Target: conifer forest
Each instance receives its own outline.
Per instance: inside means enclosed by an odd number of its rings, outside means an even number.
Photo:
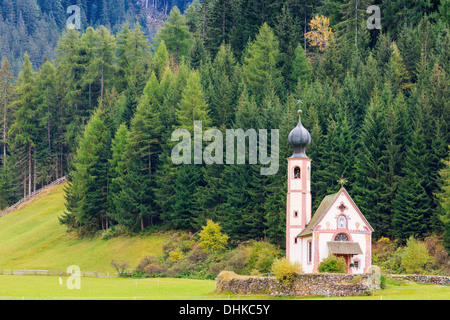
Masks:
[[[298,109],[302,110],[302,124],[311,132],[312,142],[305,151],[312,160],[311,185],[313,214],[325,196],[339,191],[341,177],[345,179],[345,187],[374,229],[373,238],[389,237],[404,243],[412,235],[420,239],[432,234],[443,235],[443,245],[450,251],[450,130],[450,0],[161,0],[157,1],[107,0],[0,0],[0,205],[3,209],[57,179],[66,175],[66,210],[58,219],[69,229],[85,236],[118,225],[134,233],[167,228],[197,232],[210,219],[218,223],[233,245],[251,239],[264,239],[281,247],[285,246],[287,159],[293,150],[286,137],[298,122]],[[171,151],[177,143],[170,138],[176,129],[183,128],[194,134],[194,121],[202,121],[202,131],[214,128],[225,134],[227,129],[279,129],[279,171],[272,175],[260,175],[261,163],[175,165],[171,159]],[[68,27],[67,22],[72,13],[65,10],[73,4],[80,8],[80,28]],[[157,30],[148,27],[163,17]]]

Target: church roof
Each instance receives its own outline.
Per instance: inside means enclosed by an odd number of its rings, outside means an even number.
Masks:
[[[306,236],[312,234],[312,232],[314,228],[321,219],[322,217],[328,210],[338,196],[340,192],[333,194],[325,196],[321,203],[314,214],[309,223],[306,227],[297,237],[301,237]]]
[[[350,200],[354,205],[367,225],[371,232],[373,229],[354,203],[353,201],[344,187],[343,187],[336,193],[325,196],[321,203],[314,214],[310,221],[303,231],[298,234],[297,237],[301,237],[311,235],[313,231],[316,226],[321,220],[323,216],[327,213],[332,205],[338,197],[341,192],[343,192],[347,195]]]
[[[356,255],[359,254],[363,254],[363,252],[358,242],[335,241],[330,241],[326,243],[328,246],[330,254]]]

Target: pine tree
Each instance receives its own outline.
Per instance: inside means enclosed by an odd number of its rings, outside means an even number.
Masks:
[[[346,0],[340,5],[341,13],[341,17],[340,21],[337,25],[338,34],[344,41],[348,41],[348,46],[352,41],[355,48],[359,48],[361,40],[361,34],[367,30],[366,25],[366,21],[367,17],[366,12],[367,8],[373,3],[373,0]]]
[[[299,43],[301,32],[300,33],[301,27],[295,18],[289,5],[290,4],[286,2],[283,6],[281,11],[277,18],[277,22],[274,28],[275,35],[279,41],[280,57],[283,79],[284,77],[286,87],[293,90],[298,80],[298,75],[293,73],[295,59],[299,59],[298,52]],[[298,66],[298,61],[297,62],[297,68]]]
[[[386,188],[383,178],[383,172],[384,168],[382,163],[383,151],[386,147],[386,136],[385,129],[383,125],[384,113],[383,92],[379,93],[376,89],[362,126],[360,135],[356,145],[357,154],[355,159],[354,168],[354,183],[352,183],[352,195],[359,207],[375,230],[375,238],[389,234],[390,217],[383,209],[383,203],[380,202],[380,198]]]
[[[116,38],[117,48],[116,46],[117,66],[117,78],[114,84],[119,93],[123,91],[127,85],[128,57],[126,53],[128,40],[131,32],[129,23],[128,22],[123,25],[121,30],[117,33]]]
[[[41,182],[41,185],[47,184],[58,177],[56,170],[57,156],[56,150],[54,144],[54,140],[55,134],[59,125],[57,121],[58,109],[59,107],[55,99],[56,93],[56,87],[55,80],[56,72],[54,66],[48,61],[41,66],[36,78],[36,89],[39,94],[36,100],[37,107],[35,116],[38,120],[38,127],[36,157],[37,166],[36,167],[37,183]]]
[[[291,77],[287,79],[291,79],[297,83],[297,87],[304,87],[308,83],[312,82],[312,65],[307,57],[302,45],[299,44],[295,50],[294,57],[293,62],[292,60]]]
[[[124,183],[124,176],[126,175],[127,169],[126,157],[129,151],[128,138],[129,132],[125,124],[121,124],[117,130],[111,144],[111,157],[109,160],[109,168],[110,166],[109,177],[110,181],[108,190],[110,195],[108,199],[109,203],[108,204],[109,207],[108,216],[111,220],[123,225],[127,225],[123,216],[119,211],[117,207],[121,207],[121,193]]]
[[[160,40],[164,40],[165,43],[169,52],[174,55],[177,65],[179,65],[181,57],[184,57],[188,55],[191,44],[191,40],[192,36],[189,31],[187,24],[186,18],[181,14],[179,9],[175,5],[170,12],[170,15],[166,23],[165,23],[158,36]]]
[[[411,82],[415,82],[416,78],[415,75],[416,65],[418,64],[420,57],[420,44],[416,35],[413,28],[404,25],[401,30],[398,38],[396,42],[405,66],[406,70],[410,77]]]
[[[210,127],[211,121],[209,114],[209,108],[205,100],[203,91],[201,87],[200,78],[199,74],[196,70],[191,71],[187,80],[186,86],[182,94],[181,100],[177,112],[178,123],[184,128],[193,133],[194,121],[202,121],[203,128]]]
[[[162,40],[160,44],[159,43],[158,48],[154,55],[153,59],[154,59],[153,63],[155,67],[154,69],[159,80],[162,80],[163,75],[165,71],[169,64],[169,54],[166,46],[164,40]]]
[[[89,103],[82,94],[83,80],[85,69],[81,62],[80,51],[80,34],[74,29],[69,29],[61,37],[55,50],[56,56],[56,80],[58,96],[61,96],[59,120],[61,128],[55,138],[54,143],[58,151],[58,167],[59,176],[62,176],[67,168],[67,162],[69,155],[73,155],[77,148],[77,139],[81,136],[83,128],[88,117],[85,107]]]
[[[221,45],[215,59],[211,66],[212,70],[208,87],[209,91],[208,93],[211,112],[211,118],[213,121],[213,125],[222,128],[229,128],[234,120],[234,111],[233,106],[235,106],[237,101],[239,92],[237,75],[238,71],[237,63],[229,45]],[[205,75],[202,79],[206,78]]]
[[[218,48],[220,48],[221,44],[230,42],[229,38],[231,33],[231,31],[234,26],[234,15],[233,0],[216,0],[211,2],[212,7],[209,11],[206,26],[206,31],[205,46],[211,54],[211,58],[216,56]]]
[[[394,235],[404,242],[412,235],[422,237],[429,228],[429,221],[427,218],[431,217],[430,208],[431,203],[424,187],[424,176],[422,172],[423,165],[426,163],[425,159],[427,156],[423,129],[417,123],[414,133],[411,146],[407,150],[403,172],[404,176],[394,200],[393,201],[393,212],[392,221],[394,228]]]
[[[129,229],[133,231],[143,231],[146,226],[152,225],[159,217],[154,198],[154,189],[156,185],[156,181],[155,174],[161,151],[161,138],[162,128],[160,123],[159,104],[153,95],[158,89],[158,84],[155,73],[152,73],[137,107],[136,112],[131,121],[129,133],[127,139],[127,148],[125,152],[125,156],[126,160],[124,164],[118,161],[116,167],[125,166],[126,174],[119,176],[120,180],[120,190],[115,196],[114,203],[116,220]],[[122,138],[125,133],[123,127],[119,138]],[[116,151],[120,156],[120,151]]]
[[[407,70],[403,59],[395,42],[392,42],[392,52],[388,68],[389,72],[387,76],[388,81],[392,84],[394,93],[402,90],[406,90],[411,89],[410,76]]]
[[[3,166],[5,166],[4,162],[6,161],[8,140],[7,139],[7,133],[9,129],[10,125],[11,116],[10,115],[10,109],[9,107],[13,99],[14,91],[14,86],[13,82],[14,78],[13,72],[10,68],[11,66],[8,60],[6,59],[1,61],[0,76],[0,104],[1,108],[2,138],[2,160]]]
[[[255,96],[256,102],[259,103],[263,101],[264,96],[271,92],[280,93],[282,86],[281,70],[278,67],[280,57],[279,44],[273,32],[267,23],[264,23],[254,41],[248,44],[248,48],[243,58],[242,69],[244,82],[248,89],[250,94]]]
[[[450,150],[447,155],[447,158],[443,160],[444,167],[439,171],[440,178],[441,182],[441,188],[440,192],[436,195],[438,198],[444,214],[440,217],[444,225],[444,233],[443,244],[446,249],[450,254],[450,159],[449,154],[450,156]]]
[[[12,141],[12,145],[16,152],[22,149],[24,154],[22,163],[26,164],[22,170],[22,174],[24,186],[24,197],[32,193],[35,188],[33,177],[33,172],[35,157],[37,130],[38,126],[36,116],[36,108],[35,101],[36,97],[35,84],[35,73],[32,69],[32,65],[27,54],[25,54],[24,59],[23,70],[19,75],[16,90],[17,100],[15,100],[13,107],[15,110],[14,119],[9,132]],[[28,184],[28,191],[26,187]]]
[[[103,230],[108,228],[108,221],[107,217],[108,209],[108,187],[107,183],[108,179],[109,165],[108,163],[111,139],[108,128],[106,127],[104,117],[101,109],[97,109],[87,124],[74,159],[69,183],[66,189],[66,211],[59,219],[62,224],[66,224],[69,228],[73,228],[82,233],[92,233],[98,230]]]
[[[99,71],[100,91],[100,103],[104,102],[103,101],[104,95],[107,88],[107,83],[112,83],[116,57],[115,52],[116,41],[114,36],[110,34],[109,30],[106,27],[102,26],[96,31],[96,36],[98,40],[97,45],[95,52],[95,58],[92,62],[95,69]]]

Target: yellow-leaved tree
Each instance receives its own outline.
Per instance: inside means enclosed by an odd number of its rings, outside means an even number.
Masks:
[[[229,238],[226,234],[222,234],[221,229],[218,223],[213,222],[212,220],[208,219],[207,221],[207,225],[202,227],[202,229],[199,233],[200,239],[200,245],[206,252],[213,253],[223,251],[226,247]]]
[[[334,36],[333,30],[330,26],[329,18],[321,15],[316,15],[309,23],[311,31],[307,32],[305,35],[309,42],[312,47],[318,47],[320,51],[324,51],[327,48]]]

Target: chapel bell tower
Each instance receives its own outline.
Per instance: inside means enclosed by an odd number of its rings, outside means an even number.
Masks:
[[[311,159],[306,156],[305,149],[311,142],[311,135],[304,127],[301,122],[301,110],[299,110],[299,121],[296,127],[289,133],[288,140],[293,147],[293,153],[291,157],[287,159],[288,163],[288,172],[287,179],[288,179],[286,223],[286,258],[292,262],[301,262],[302,255],[300,241],[296,236],[304,229],[311,219]]]

